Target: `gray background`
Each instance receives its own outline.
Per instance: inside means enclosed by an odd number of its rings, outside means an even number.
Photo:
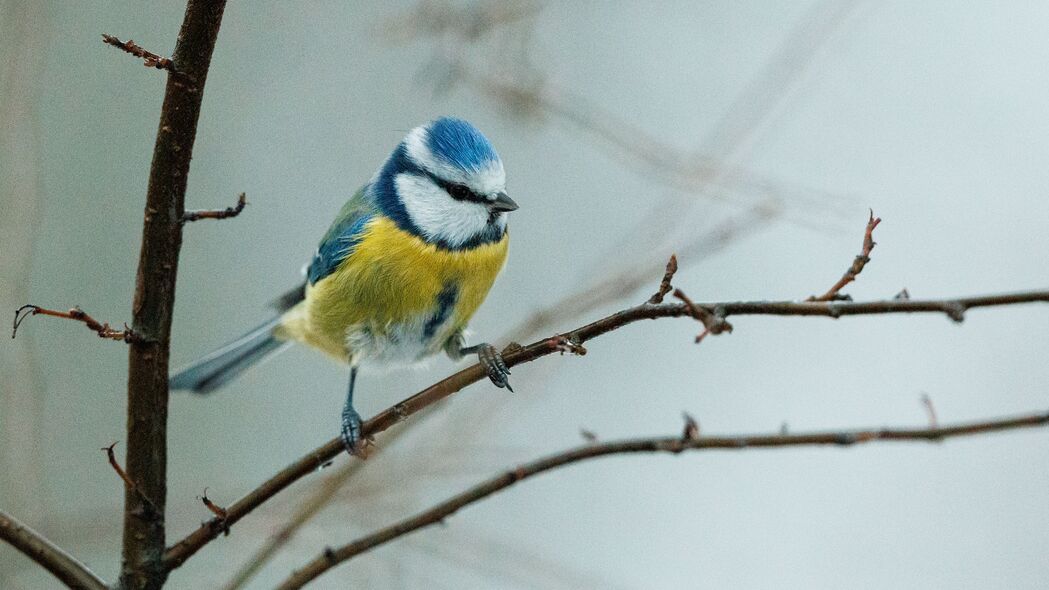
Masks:
[[[868,206],[883,218],[872,262],[848,292],[862,299],[887,298],[905,287],[917,298],[1047,287],[1049,212],[1049,8],[1043,3],[874,2],[870,3],[578,2],[526,8],[528,16],[465,36],[462,22],[490,22],[493,4],[438,5],[420,21],[415,3],[253,2],[229,4],[208,82],[189,186],[189,208],[225,207],[243,190],[251,203],[240,219],[187,226],[179,282],[172,361],[182,365],[263,319],[267,302],[291,284],[340,204],[371,174],[408,128],[444,113],[467,117],[489,135],[506,163],[510,193],[518,201],[509,264],[472,325],[478,338],[495,339],[551,302],[621,271],[641,278],[643,287],[543,329],[547,336],[649,296],[668,254],[728,222],[746,230],[685,253],[676,283],[696,300],[799,299],[828,288],[857,253]],[[1049,437],[1040,430],[944,443],[616,458],[592,462],[533,480],[326,575],[314,587],[443,588],[838,588],[1043,588],[1049,575]],[[1045,361],[1046,308],[1033,306],[971,312],[962,326],[940,316],[825,319],[739,317],[733,334],[691,344],[698,325],[685,319],[640,323],[593,342],[586,358],[553,357],[513,370],[514,394],[474,385],[375,458],[344,493],[254,580],[252,588],[266,588],[321,550],[431,504],[506,466],[579,443],[581,426],[607,438],[678,433],[682,409],[696,415],[706,433],[744,432],[925,424],[921,394],[932,397],[942,422],[1046,409],[1049,366]],[[102,31],[168,54],[181,19],[181,2],[2,3],[2,92],[3,314],[26,301],[59,308],[79,304],[98,318],[118,323],[129,318],[143,199],[165,76],[100,43]],[[45,532],[110,579],[118,568],[121,490],[98,447],[123,438],[126,352],[71,324],[36,317],[14,341],[3,340],[1,505]],[[346,371],[309,350],[292,349],[210,399],[173,396],[170,413],[169,536],[177,539],[209,516],[196,498],[203,490],[224,505],[335,433]],[[317,475],[249,517],[170,577],[174,588],[218,587],[324,477]],[[443,358],[426,370],[363,377],[357,407],[369,416],[455,369]],[[7,547],[0,552],[4,588],[52,588],[53,581]],[[449,80],[449,58],[527,91],[513,104],[479,80]],[[697,151],[719,163],[711,176],[682,174],[676,163]]]

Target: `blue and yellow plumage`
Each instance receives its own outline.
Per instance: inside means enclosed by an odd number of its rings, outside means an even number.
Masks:
[[[503,164],[487,139],[470,124],[457,118],[442,118],[410,131],[373,178],[347,202],[323,238],[307,270],[306,284],[280,299],[281,315],[170,377],[171,389],[188,389],[203,393],[214,390],[263,357],[293,342],[303,343],[351,366],[350,383],[343,415],[343,439],[351,453],[358,447],[361,421],[351,403],[358,366],[393,366],[413,363],[443,351],[454,358],[477,351],[495,385],[506,388],[509,372],[493,348],[485,344],[464,348],[463,330],[486,296],[506,260],[508,244],[507,213],[518,207],[506,194]]]

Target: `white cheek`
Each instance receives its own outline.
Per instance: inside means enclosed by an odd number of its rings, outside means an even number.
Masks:
[[[425,237],[431,240],[442,240],[454,247],[462,245],[487,228],[489,214],[487,208],[482,204],[452,199],[440,188],[427,178],[412,174],[403,173],[394,178],[397,191],[410,217]]]

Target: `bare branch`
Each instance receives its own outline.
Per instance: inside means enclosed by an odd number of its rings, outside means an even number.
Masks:
[[[319,483],[309,496],[302,501],[289,520],[270,536],[266,541],[245,563],[223,587],[223,590],[238,590],[244,587],[250,580],[285,544],[293,538],[297,531],[333,500],[346,483],[366,465],[363,460],[342,465],[331,475]],[[411,430],[403,427],[391,432],[385,439],[383,449],[376,449],[378,452],[388,448]],[[431,413],[439,408],[440,404],[428,408],[425,413]],[[228,511],[222,519],[228,518]],[[422,424],[417,420],[413,425]]]
[[[52,574],[68,587],[77,590],[108,590],[107,584],[83,564],[36,532],[7,513],[0,511],[0,538],[7,542]]]
[[[824,295],[808,297],[807,301],[818,301],[851,300],[851,296],[839,294],[842,288],[854,281],[870,260],[870,254],[876,244],[873,240],[873,231],[881,221],[881,218],[875,218],[871,209],[869,220],[866,226],[861,253],[856,256],[852,264],[838,282],[833,285]]]
[[[106,34],[102,34],[103,42],[118,48],[136,57],[143,58],[145,67],[152,67],[158,69],[166,70],[172,73],[178,73],[172,60],[148,51],[138,45],[132,40],[124,42],[117,38]]]
[[[1015,417],[953,425],[941,428],[834,431],[784,435],[780,434],[709,437],[699,436],[697,424],[694,429],[687,425],[684,436],[622,440],[604,443],[590,443],[511,469],[412,517],[403,520],[337,548],[325,548],[322,554],[294,573],[279,586],[279,590],[294,590],[302,587],[334,567],[372,549],[415,531],[442,521],[464,507],[477,502],[533,476],[582,461],[611,455],[641,453],[675,453],[704,450],[738,450],[828,445],[845,446],[882,441],[939,441],[946,438],[976,435],[1006,430],[1046,426],[1049,422],[1049,411]]]
[[[868,315],[898,313],[944,313],[959,322],[966,309],[1036,302],[1049,302],[1049,290],[941,300],[891,300],[864,302],[771,302],[765,301],[692,304],[679,303],[643,304],[615,313],[560,336],[541,339],[527,346],[508,347],[503,352],[504,361],[510,367],[529,362],[565,349],[566,342],[578,347],[590,340],[640,320],[673,317],[696,317],[696,308],[723,318],[736,315],[819,316],[835,318],[851,315]],[[222,532],[224,526],[233,524],[296,481],[315,471],[318,467],[344,453],[344,448],[340,438],[336,437],[296,461],[227,508],[228,515],[224,524],[214,518],[169,548],[163,556],[166,569],[175,569]],[[483,368],[476,363],[448,377],[380,413],[363,424],[362,437],[375,436],[419,411],[487,377]]]
[[[123,544],[119,586],[124,590],[157,590],[165,583],[168,571],[161,562],[165,546],[168,386],[171,327],[180,248],[182,243],[184,203],[205,84],[225,5],[225,0],[187,0],[185,13],[171,60],[174,70],[168,74],[148,182],[141,244],[132,309],[132,329],[148,341],[130,343],[128,379],[126,472],[140,493],[128,488],[125,493]],[[147,496],[157,510],[151,510],[144,500]]]
[[[36,305],[28,304],[20,307],[15,312],[15,317],[13,322],[12,339],[16,337],[18,328],[26,318],[37,315],[42,315],[67,319],[83,322],[89,329],[97,333],[98,337],[129,343],[142,339],[125,324],[123,331],[111,328],[109,324],[99,322],[78,307],[73,308],[66,312],[48,309]]]
[[[221,210],[197,210],[187,211],[182,214],[182,222],[192,222],[204,219],[226,219],[238,216],[243,210],[247,204],[246,197],[246,193],[241,192],[235,205]]]

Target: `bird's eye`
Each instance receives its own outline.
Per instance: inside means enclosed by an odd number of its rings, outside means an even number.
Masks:
[[[457,200],[467,200],[472,198],[472,191],[466,186],[459,184],[449,184],[447,187],[447,191],[451,197]]]

